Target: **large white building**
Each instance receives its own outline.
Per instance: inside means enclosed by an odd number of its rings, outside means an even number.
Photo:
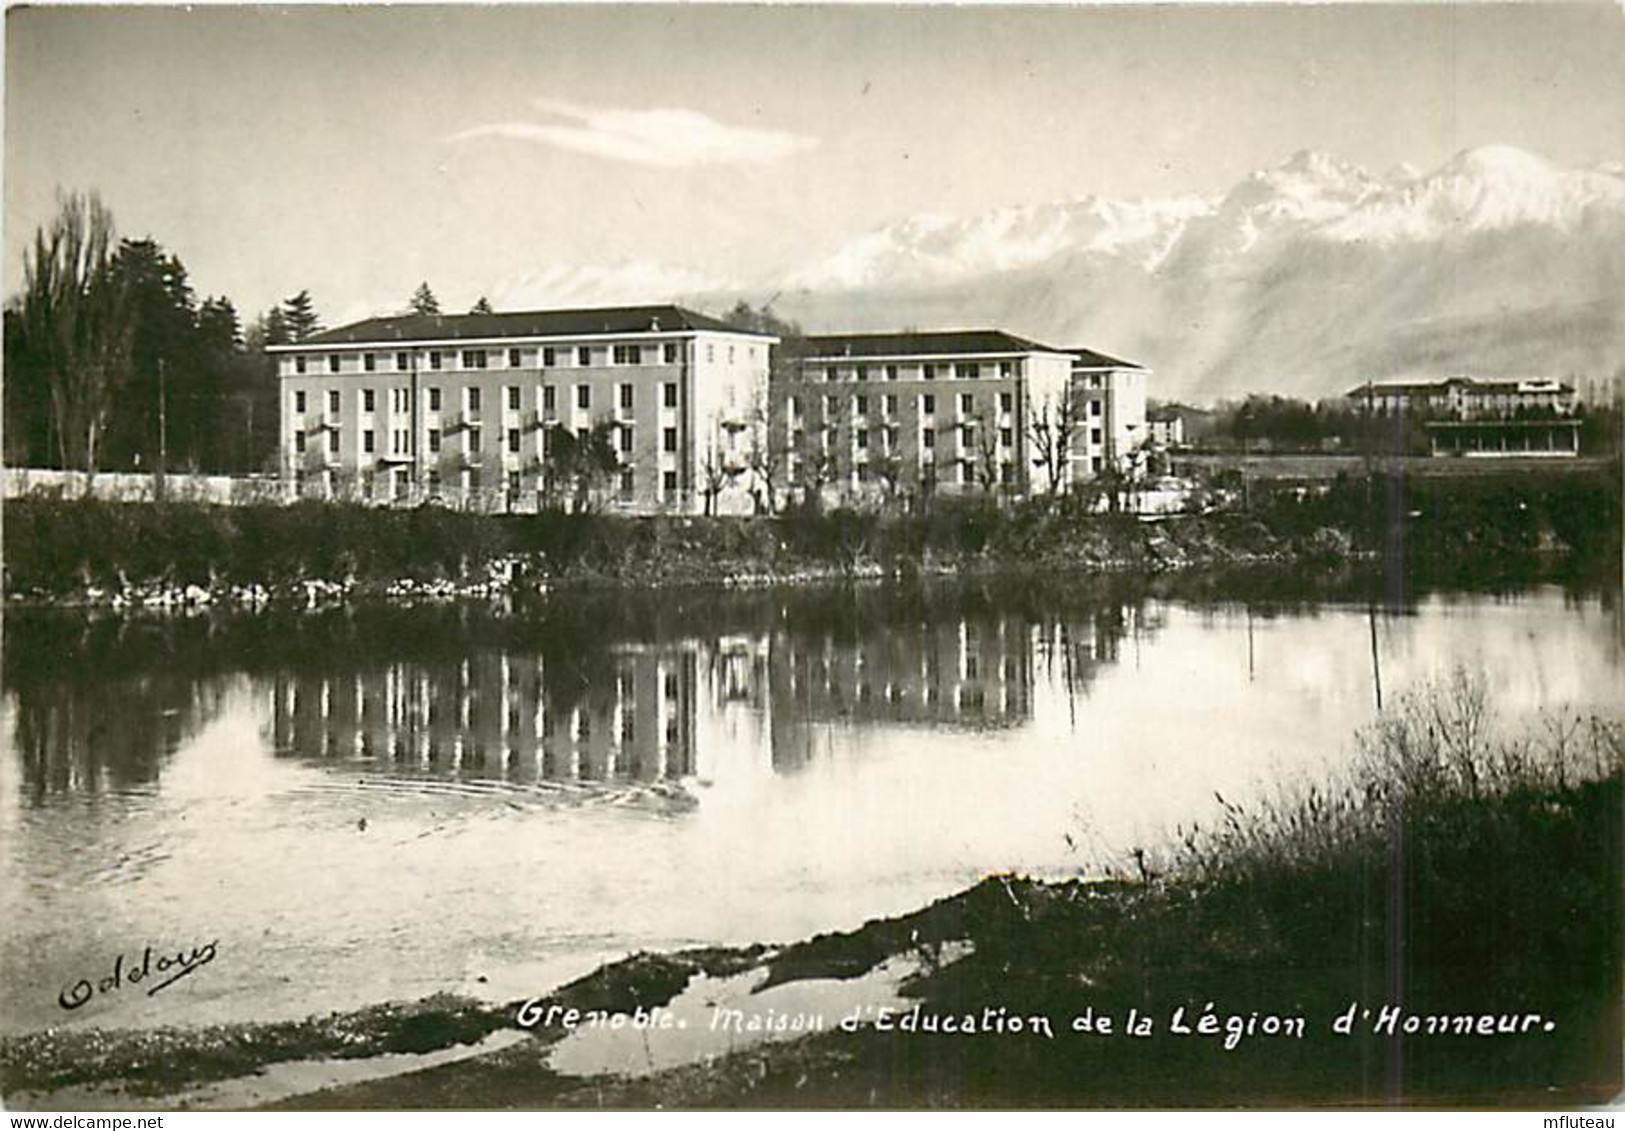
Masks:
[[[1019,495],[1062,489],[1130,459],[1144,435],[1145,369],[1092,351],[1056,349],[998,329],[810,336],[792,364],[776,369],[772,397],[773,442],[783,454],[782,482],[789,493],[849,501],[888,496],[914,497],[980,492]]]
[[[1145,368],[1086,349],[1061,350],[997,330],[814,336],[789,365],[771,369],[770,356],[779,339],[668,305],[464,315],[406,315],[365,320],[271,349],[280,358],[282,475],[295,496],[406,504],[428,501],[487,510],[524,511],[589,503],[640,513],[743,513],[811,491],[835,501],[980,492],[1014,495],[1060,490],[1115,468],[1132,469],[1145,438]],[[582,449],[597,451],[596,460],[571,459]]]
[[[488,510],[534,510],[551,498],[575,503],[585,487],[596,503],[645,512],[741,511],[751,506],[745,463],[753,425],[764,413],[772,336],[741,330],[675,305],[457,315],[410,315],[376,318],[325,331],[297,344],[271,348],[280,359],[282,476],[297,495],[374,502],[436,501]],[[559,429],[576,441],[607,432],[617,467],[605,474],[571,475],[558,457],[566,448]]]

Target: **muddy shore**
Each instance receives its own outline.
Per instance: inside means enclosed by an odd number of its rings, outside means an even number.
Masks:
[[[287,1108],[969,1107],[1498,1105],[1527,1100],[1548,1107],[1604,1102],[1620,1089],[1620,777],[1559,789],[1518,790],[1416,831],[1408,876],[1387,875],[1380,866],[1332,879],[1303,864],[1266,882],[1141,877],[1049,883],[999,875],[914,913],[791,944],[635,955],[532,1001],[492,1005],[444,996],[295,1023],[129,1033],[74,1029],[0,1041],[0,1078],[10,1107],[52,1110],[57,1105],[174,1109],[205,1082],[241,1080],[289,1061],[345,1062],[460,1048],[471,1056],[356,1082],[316,1077],[297,1094],[236,1092]],[[1533,884],[1513,853],[1565,867],[1565,884]],[[694,1027],[674,1056],[649,1052],[678,1037],[673,1017]],[[1397,949],[1390,919],[1396,905],[1410,909]],[[500,1032],[512,1038],[485,1052],[476,1044]]]

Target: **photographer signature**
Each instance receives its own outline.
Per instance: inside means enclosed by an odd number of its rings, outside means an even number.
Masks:
[[[218,938],[186,952],[154,955],[154,947],[146,946],[138,963],[133,960],[127,964],[124,954],[118,954],[110,974],[93,983],[90,979],[81,979],[63,989],[59,996],[59,1003],[64,1010],[77,1010],[99,994],[104,995],[114,992],[127,983],[133,986],[161,979],[147,988],[148,997],[154,995],[213,961],[216,957]]]

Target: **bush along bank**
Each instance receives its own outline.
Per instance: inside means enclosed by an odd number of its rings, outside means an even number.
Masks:
[[[199,1081],[244,1074],[280,1060],[465,1046],[503,1028],[530,1039],[470,1060],[288,1099],[313,1108],[794,1107],[1566,1106],[1608,1101],[1621,1086],[1622,909],[1622,731],[1619,719],[1553,711],[1521,729],[1497,726],[1483,682],[1460,676],[1404,696],[1359,737],[1358,755],[1342,777],[1248,802],[1216,797],[1213,818],[1081,879],[1054,883],[999,875],[914,913],[787,945],[701,949],[621,960],[538,1000],[491,1006],[447,998],[300,1023],[144,1034],[69,1030],[0,1040],[0,1084],[10,1093],[105,1085],[157,1097]],[[648,1016],[699,1001],[678,1063],[559,1056],[574,1035],[566,1011]],[[798,1011],[821,1009],[818,990],[873,982],[889,970],[899,999],[871,993],[884,1010],[845,1004],[799,1036],[770,1040],[749,1021],[788,1007],[774,991],[801,982]],[[736,1006],[742,1020],[712,1030],[705,1002]],[[642,1054],[668,1036],[660,1029],[625,1034]]]
[[[609,514],[489,516],[432,508],[400,510],[317,503],[231,507],[47,499],[17,499],[5,508],[4,592],[9,599],[149,605],[317,601],[360,593],[406,599],[479,596],[572,583],[741,585],[819,579],[874,578],[1005,570],[1157,572],[1254,564],[1338,565],[1364,556],[1435,562],[1466,559],[1503,565],[1552,551],[1603,558],[1619,543],[1619,483],[1606,477],[1524,477],[1517,482],[1347,481],[1305,498],[1289,491],[1253,491],[1245,508],[1147,521],[1038,502],[1002,507],[987,501],[940,501],[919,515],[898,515],[842,510],[748,518],[628,517]]]

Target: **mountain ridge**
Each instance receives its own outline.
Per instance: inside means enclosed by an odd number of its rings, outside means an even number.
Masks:
[[[844,273],[823,272],[823,285],[805,285],[781,297],[779,309],[815,327],[858,319],[868,325],[898,315],[912,324],[955,323],[975,313],[1041,340],[1078,340],[1141,359],[1158,372],[1163,389],[1172,395],[1214,397],[1267,389],[1302,396],[1334,395],[1351,381],[1423,372],[1541,373],[1549,376],[1606,377],[1625,365],[1625,315],[1607,302],[1625,281],[1625,166],[1609,163],[1571,170],[1509,145],[1463,149],[1431,173],[1400,167],[1380,177],[1323,151],[1303,150],[1209,198],[1104,203],[1097,198],[1079,198],[1092,217],[1122,218],[1127,231],[1056,226],[1051,247],[1039,249],[1029,240],[1011,266],[984,249],[985,233],[1007,225],[1007,209],[938,224],[936,239],[923,255],[907,240],[908,222],[864,235],[823,262],[841,262]],[[964,254],[942,240],[943,233],[964,233]],[[821,281],[818,268],[799,273],[802,283]],[[1025,206],[1020,217],[1040,214],[1043,205]],[[873,254],[859,265],[854,249]]]
[[[1209,399],[1260,390],[1318,398],[1362,380],[1453,372],[1597,379],[1625,370],[1625,161],[1566,168],[1512,145],[1485,145],[1461,150],[1428,173],[1404,164],[1379,175],[1325,151],[1305,149],[1245,176],[1223,193],[1126,200],[1093,195],[997,208],[964,217],[924,213],[856,235],[821,258],[745,287],[679,266],[647,263],[546,270],[496,290],[499,305],[648,300],[647,287],[701,309],[724,310],[739,298],[775,294],[774,309],[812,332],[872,331],[994,325],[1039,341],[1084,343],[1153,368],[1158,395]]]

